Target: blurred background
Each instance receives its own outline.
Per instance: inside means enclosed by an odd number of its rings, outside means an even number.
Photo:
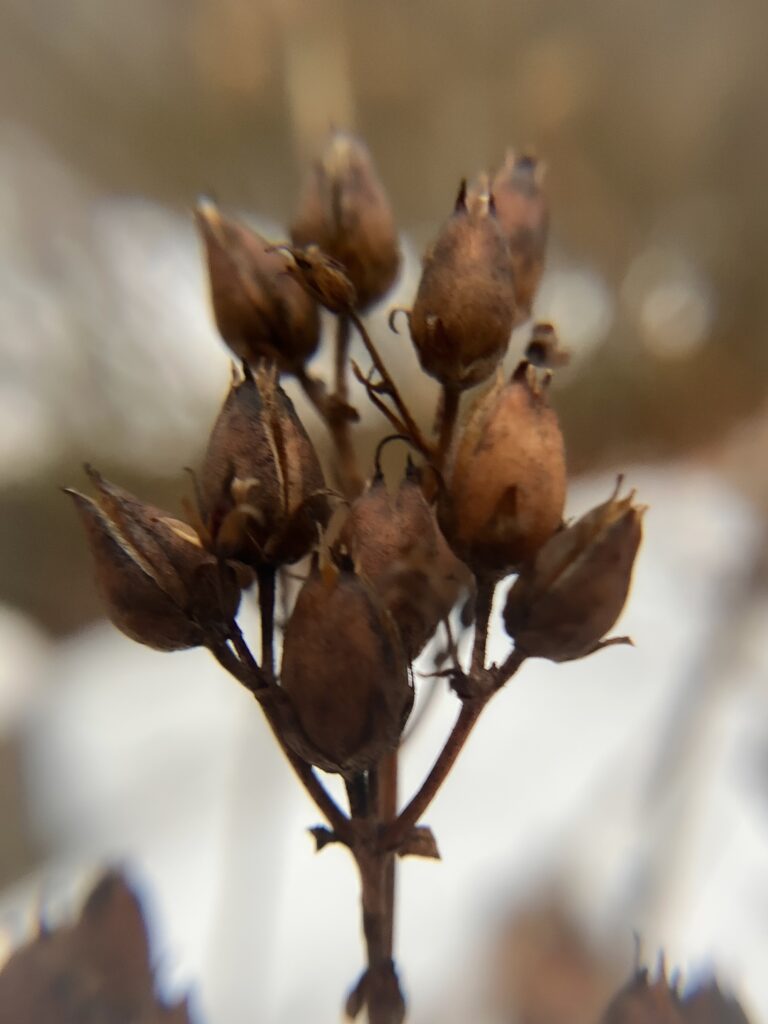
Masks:
[[[554,384],[575,481],[568,509],[578,514],[608,494],[619,470],[651,507],[633,593],[621,627],[636,643],[566,667],[532,663],[494,705],[429,815],[445,861],[403,864],[399,948],[414,1021],[563,1022],[590,1021],[634,964],[636,933],[648,960],[660,949],[690,977],[714,967],[757,1020],[768,1021],[768,587],[765,530],[768,507],[768,295],[761,274],[768,262],[766,9],[759,0],[521,2],[436,0],[138,0],[120,5],[87,0],[0,0],[0,810],[0,928],[7,947],[23,940],[37,914],[66,915],[101,865],[123,863],[149,895],[159,970],[168,992],[191,991],[196,1022],[331,1020],[360,963],[355,880],[343,852],[331,848],[316,860],[304,828],[316,821],[245,697],[199,652],[162,656],[130,644],[102,620],[79,525],[58,487],[82,484],[85,459],[133,490],[177,511],[227,383],[230,362],[213,328],[190,206],[203,190],[277,239],[283,237],[303,171],[333,124],[358,130],[368,141],[402,228],[405,268],[395,292],[370,318],[383,353],[427,422],[433,394],[419,379],[407,338],[388,333],[385,312],[414,294],[420,254],[450,210],[459,178],[499,166],[508,146],[531,147],[547,162],[552,219],[548,264],[535,315],[554,322],[573,359]],[[450,696],[442,693],[405,753],[405,788],[418,784],[455,712]],[[368,443],[383,427],[367,412],[362,432]],[[512,364],[526,343],[525,327],[510,347]]]

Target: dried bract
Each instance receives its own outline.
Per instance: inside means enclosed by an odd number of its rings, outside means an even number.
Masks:
[[[469,586],[469,572],[450,550],[439,528],[433,510],[424,498],[418,471],[409,463],[406,473],[395,494],[390,494],[382,475],[377,472],[362,495],[353,503],[340,533],[339,544],[348,551],[356,570],[370,582],[398,627],[407,657],[411,660],[416,658],[439,624],[451,611],[462,590]]]
[[[313,446],[291,402],[278,383],[274,367],[260,367],[254,376],[249,371],[241,382],[233,384],[212,431],[200,476],[200,530],[212,551],[255,567],[292,563],[308,554],[330,514],[321,465]]]
[[[190,526],[108,482],[90,467],[88,473],[98,492],[95,500],[73,490],[66,491],[74,500],[84,524],[95,565],[96,577],[109,617],[115,626],[134,640],[160,650],[169,651],[204,645],[207,636],[224,633],[238,609],[241,583],[234,567],[223,564],[204,549],[197,534]]]
[[[319,311],[311,296],[286,272],[283,258],[263,237],[238,222],[223,217],[213,202],[205,198],[195,209],[196,220],[205,246],[214,314],[220,334],[231,350],[242,360],[252,364],[261,359],[276,360],[282,370],[297,373],[316,350],[320,336]]]
[[[515,293],[517,306],[516,323],[521,323],[530,316],[532,304],[543,273],[549,220],[548,201],[543,190],[544,166],[534,156],[527,154],[517,156],[510,150],[504,164],[494,177],[491,186],[499,224],[510,245]]]
[[[305,247],[314,244],[343,267],[355,290],[357,309],[362,311],[383,297],[393,285],[399,269],[400,257],[396,228],[388,198],[374,168],[368,149],[361,140],[346,132],[336,130],[331,135],[325,150],[309,172],[291,229],[291,237],[296,246]]]
[[[358,301],[354,285],[347,275],[344,266],[324,253],[315,245],[311,245],[304,249],[287,246],[278,247],[288,257],[283,267],[307,293],[325,308],[336,314],[347,313],[354,309]]]
[[[300,592],[285,631],[282,667],[282,687],[290,698],[302,728],[315,753],[309,759],[325,770],[347,774],[371,768],[384,754],[396,748],[414,698],[408,679],[406,662],[395,625],[370,586],[350,569],[330,566],[321,572],[316,566]]]
[[[515,308],[511,255],[507,241],[497,220],[492,196],[485,194],[468,201],[463,183],[453,213],[442,228],[437,239],[425,257],[422,275],[410,319],[411,335],[424,370],[449,388],[463,389],[474,386],[490,376],[505,354],[513,325]]]
[[[524,570],[510,590],[504,613],[505,625],[516,646],[530,657],[542,657],[559,662],[586,656],[603,645],[602,639],[614,625],[622,610],[629,590],[634,562],[641,539],[643,508],[633,504],[634,492],[623,498],[614,496],[550,539],[540,551],[533,564]]]
[[[492,388],[476,402],[457,438],[446,472],[446,486],[438,503],[438,518],[444,534],[456,554],[478,574],[500,577],[528,562],[560,526],[565,501],[566,481],[564,445],[559,423],[531,367],[523,362],[507,383],[500,375]]]

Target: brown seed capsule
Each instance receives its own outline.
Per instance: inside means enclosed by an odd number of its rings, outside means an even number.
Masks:
[[[357,309],[362,311],[383,297],[394,283],[401,262],[396,229],[389,201],[373,166],[369,151],[361,140],[346,132],[334,131],[320,159],[316,161],[306,181],[291,229],[291,236],[295,246],[306,247],[313,244],[342,265],[355,290]]]
[[[497,221],[492,197],[486,194],[467,201],[466,183],[462,183],[453,214],[443,226],[436,241],[425,257],[422,275],[410,319],[411,335],[424,370],[448,387],[462,389],[474,386],[489,377],[506,353],[514,320],[515,300],[509,246]]]
[[[213,308],[219,332],[229,347],[240,359],[252,364],[261,359],[276,360],[282,371],[297,372],[316,350],[320,336],[320,320],[316,304],[305,290],[285,272],[284,260],[263,237],[239,223],[223,217],[210,198],[199,201],[195,211],[196,221],[205,245]]]
[[[327,256],[315,245],[311,245],[304,249],[287,246],[278,247],[287,257],[284,266],[285,271],[316,301],[331,312],[336,314],[349,312],[355,308],[357,300],[354,286],[346,274],[345,268],[337,261]]]
[[[160,509],[143,503],[127,492],[106,481],[95,470],[87,469],[98,492],[96,501],[72,489],[67,491],[74,500],[85,526],[96,569],[96,579],[110,619],[116,627],[131,638],[156,649],[168,651],[203,645],[207,634],[221,629],[233,618],[239,604],[241,583],[234,567],[221,564],[203,548],[197,535],[191,527]]]
[[[670,986],[663,969],[655,980],[649,981],[648,969],[640,968],[635,972],[630,980],[612,999],[601,1020],[601,1024],[682,1024],[686,1021],[696,1019],[691,1015],[686,1014],[681,998],[675,988]],[[725,1024],[725,1018],[720,1023]]]
[[[603,638],[614,625],[624,606],[629,588],[636,554],[641,540],[643,508],[633,504],[634,491],[624,498],[613,497],[552,537],[541,549],[532,565],[526,567],[510,590],[504,613],[505,625],[517,648],[532,657],[544,657],[557,662],[586,656],[604,645]]]
[[[260,367],[254,376],[249,370],[241,382],[233,384],[211,433],[200,476],[200,513],[207,544],[217,553],[252,566],[291,564],[309,553],[330,514],[321,466],[314,448],[287,395],[279,385],[274,368]]]
[[[506,384],[500,374],[492,389],[477,401],[456,440],[446,473],[446,488],[438,503],[438,520],[455,553],[477,573],[502,576],[528,561],[560,526],[565,499],[566,477],[564,448],[560,426],[530,366],[523,362]]]
[[[321,572],[316,566],[299,594],[284,637],[281,683],[292,703],[304,733],[314,751],[311,761],[324,770],[347,774],[371,768],[386,753],[396,748],[413,701],[405,659],[395,625],[369,586],[350,569],[330,567]]]
[[[498,222],[510,245],[517,310],[516,325],[530,317],[532,304],[543,273],[549,219],[548,202],[543,189],[544,165],[533,156],[525,153],[518,157],[511,150],[507,155],[505,162],[492,181],[491,190],[495,200]]]
[[[381,473],[377,472],[364,492],[352,505],[339,537],[339,546],[347,550],[356,570],[371,584],[398,627],[406,655],[410,661],[416,658],[443,619],[449,614],[460,594],[470,583],[468,570],[450,550],[437,524],[434,512],[424,498],[417,470],[409,463],[405,476],[396,493],[391,495]]]

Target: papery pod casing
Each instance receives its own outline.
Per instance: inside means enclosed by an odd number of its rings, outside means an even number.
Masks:
[[[410,332],[423,369],[451,389],[469,388],[488,378],[503,358],[508,346],[515,316],[515,300],[511,257],[508,244],[496,218],[492,196],[476,195],[468,202],[463,183],[453,212],[425,257],[417,295],[410,316]]]
[[[564,445],[559,423],[531,367],[523,363],[506,383],[500,373],[493,387],[477,400],[456,438],[445,473],[445,488],[438,503],[438,519],[445,536],[455,553],[478,574],[500,577],[529,561],[561,524],[566,492],[566,474]]]
[[[286,271],[283,257],[258,233],[233,220],[224,217],[210,199],[203,199],[195,209],[196,220],[205,246],[214,314],[220,334],[231,350],[243,361],[253,364],[262,359],[275,360],[283,371],[298,372],[315,351],[320,340],[320,321],[318,307],[309,294]]]
[[[349,568],[328,567],[322,571],[315,566],[299,594],[284,635],[281,681],[311,748],[296,751],[324,770],[349,775],[373,767],[384,754],[396,749],[414,698],[397,629],[370,586]]]
[[[96,580],[109,617],[115,626],[132,639],[159,650],[170,651],[202,645],[210,635],[221,635],[237,611],[243,578],[234,567],[223,564],[204,549],[196,533],[190,526],[108,482],[89,467],[89,474],[98,491],[96,500],[73,490],[66,491],[74,501],[83,522],[94,561]]]
[[[369,581],[398,627],[407,657],[411,660],[416,658],[441,622],[450,612],[462,591],[470,585],[469,572],[449,548],[437,523],[434,511],[423,496],[419,471],[410,463],[396,492],[391,495],[381,473],[377,472],[362,495],[353,502],[339,536],[339,544],[347,550],[357,571]]]
[[[643,508],[634,505],[632,493],[624,498],[613,497],[552,537],[541,549],[532,565],[526,567],[510,590],[504,612],[505,625],[516,646],[530,657],[541,657],[560,662],[582,657],[600,648],[602,639],[612,629],[624,606],[630,586],[634,562],[642,535]]]
[[[280,388],[274,367],[260,367],[255,374],[247,371],[243,380],[233,384],[212,431],[199,479],[200,514],[208,545],[217,553],[255,567],[293,563],[310,552],[328,519],[329,509],[322,470],[316,451],[287,394]]]
[[[294,244],[302,248],[313,244],[342,265],[355,290],[357,310],[363,311],[383,297],[391,288],[397,276],[400,263],[398,238],[390,203],[375,170],[369,151],[360,139],[346,132],[334,130],[324,151],[308,173],[290,232]]]
[[[516,304],[516,325],[530,317],[532,305],[543,273],[549,222],[548,200],[543,188],[544,165],[530,154],[517,155],[510,150],[503,165],[492,180],[491,191],[494,197],[498,222],[510,246]]]

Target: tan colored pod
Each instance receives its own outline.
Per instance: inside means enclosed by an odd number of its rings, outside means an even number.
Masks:
[[[286,273],[283,257],[258,233],[233,220],[224,217],[211,199],[199,201],[195,211],[196,221],[204,243],[209,274],[212,305],[218,329],[223,339],[238,358],[252,365],[262,359],[275,360],[283,371],[298,372],[315,351],[320,340],[320,320],[317,305],[306,291]]]
[[[322,573],[316,566],[301,590],[285,630],[281,676],[281,684],[291,703],[314,756],[311,761],[325,770],[347,775],[374,767],[381,757],[397,747],[414,696],[409,682],[406,662],[395,626],[370,587],[350,569],[327,568]],[[306,747],[296,752],[307,757]]]
[[[333,131],[324,151],[307,176],[290,232],[294,245],[304,248],[314,244],[327,255],[342,265],[355,290],[357,310],[363,311],[383,297],[394,284],[400,265],[400,254],[396,229],[390,203],[376,172],[368,149],[360,139],[346,132]]]
[[[530,560],[561,524],[566,492],[565,450],[558,420],[528,363],[522,363],[507,383],[500,374],[492,388],[476,402],[456,440],[446,472],[445,487],[438,504],[438,518],[444,534],[456,554],[477,573],[499,577],[507,574]]]
[[[307,555],[317,541],[318,531],[328,521],[329,509],[322,470],[315,449],[273,369],[261,366],[255,375],[248,371],[241,382],[233,384],[212,431],[199,479],[202,530],[212,551],[252,566],[289,564]]]
[[[510,590],[504,612],[505,625],[517,648],[532,657],[542,657],[559,662],[585,656],[603,646],[603,639],[613,627],[625,604],[631,581],[633,567],[642,535],[643,508],[633,504],[634,492],[624,498],[613,497],[552,537],[542,548],[533,564],[525,569]]]
[[[438,526],[434,511],[424,498],[418,472],[410,462],[396,493],[391,494],[380,472],[375,475],[362,495],[352,504],[339,536],[339,545],[348,551],[356,570],[370,582],[398,627],[407,657],[411,660],[416,658],[441,622],[450,612],[462,592],[470,583],[470,573],[449,548]]]
[[[206,636],[219,634],[234,617],[240,601],[240,585],[235,567],[221,563],[204,549],[196,533],[190,526],[108,482],[94,470],[87,468],[98,494],[95,500],[73,490],[66,491],[73,498],[84,525],[95,566],[96,580],[110,619],[117,628],[136,641],[159,650],[172,651],[205,644]]]
[[[418,291],[410,317],[411,335],[424,371],[452,389],[470,388],[488,378],[501,361],[507,349],[514,321],[515,305],[511,257],[507,241],[497,221],[492,198],[486,194],[467,201],[466,184],[462,183],[453,214],[446,222],[425,258]]]

